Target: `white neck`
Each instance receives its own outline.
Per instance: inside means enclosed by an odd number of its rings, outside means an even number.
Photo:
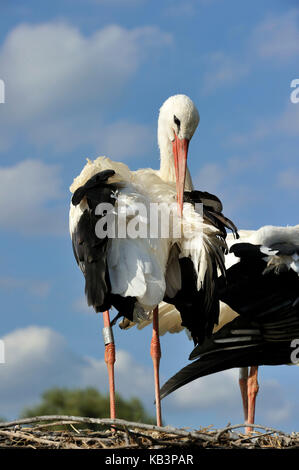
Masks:
[[[176,182],[176,175],[175,171],[173,151],[172,147],[172,143],[168,137],[159,135],[160,159],[160,168],[159,172],[161,179],[167,182]],[[187,166],[186,175],[185,186],[185,190],[190,191],[194,189],[190,173]]]

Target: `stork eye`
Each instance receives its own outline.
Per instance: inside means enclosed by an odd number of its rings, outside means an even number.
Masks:
[[[180,128],[180,124],[181,124],[179,119],[174,115],[174,122],[178,127],[179,130]]]

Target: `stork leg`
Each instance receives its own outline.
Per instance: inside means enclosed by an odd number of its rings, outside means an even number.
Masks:
[[[244,416],[244,422],[247,423],[248,417],[248,367],[243,367],[239,369],[239,385],[242,399]]]
[[[259,388],[257,379],[258,371],[258,366],[251,366],[249,376],[247,367],[240,368],[239,384],[242,398],[244,415],[244,422],[250,424],[254,424],[255,414],[255,406],[256,398]],[[253,427],[246,427],[246,434],[248,434],[252,431]]]
[[[159,326],[158,315],[159,311],[157,306],[153,312],[153,333],[151,343],[151,356],[153,361],[154,369],[155,391],[156,413],[157,422],[157,426],[162,426],[161,409],[160,391],[159,374],[159,368],[161,355],[161,351],[159,337]]]
[[[104,324],[103,333],[105,348],[105,361],[107,366],[109,379],[110,406],[110,418],[114,420],[116,416],[115,405],[115,389],[114,374],[115,352],[115,347],[112,329],[110,324],[110,320],[109,311],[104,311],[103,316]]]
[[[252,366],[250,369],[247,386],[248,400],[248,414],[247,423],[250,424],[254,424],[255,414],[255,409],[256,397],[258,393],[259,387],[257,378],[258,374],[258,366]],[[246,432],[249,433],[253,428],[248,427],[250,428],[246,428]]]

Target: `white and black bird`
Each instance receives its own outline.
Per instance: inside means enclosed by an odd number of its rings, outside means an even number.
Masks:
[[[230,252],[226,258],[226,279],[220,278],[219,294],[225,314],[223,319],[221,328],[192,351],[190,359],[198,359],[182,369],[164,384],[161,390],[162,398],[184,385],[198,378],[231,368],[240,367],[242,372],[240,383],[243,401],[245,419],[248,424],[254,424],[255,402],[258,390],[257,375],[259,365],[276,365],[292,363],[292,354],[294,350],[293,340],[299,338],[299,225],[292,227],[283,227],[265,226],[256,231],[240,231],[240,242],[230,242]],[[252,367],[248,378],[248,366]]]
[[[217,298],[217,271],[224,273],[224,259],[226,228],[235,229],[234,224],[223,216],[221,203],[218,198],[205,192],[194,191],[187,163],[188,146],[199,121],[199,114],[193,102],[186,95],[176,95],[167,99],[160,110],[158,124],[158,142],[160,150],[160,170],[144,169],[132,171],[123,163],[113,161],[105,157],[100,157],[93,161],[89,160],[69,189],[73,193],[70,210],[70,230],[75,258],[85,277],[85,289],[88,305],[92,305],[96,312],[107,312],[112,306],[123,316],[132,321],[138,321],[145,318],[154,310],[153,334],[155,338],[153,352],[157,392],[158,388],[159,345],[157,336],[158,304],[163,300],[172,301],[181,313],[183,321],[191,332],[210,331],[219,314],[219,302]],[[152,234],[150,211],[153,203],[159,204],[160,228],[162,232],[165,224],[164,236]],[[106,316],[107,343],[114,343],[109,328],[110,319]],[[118,227],[121,219],[126,236],[118,236],[113,227]],[[140,232],[138,236],[130,235],[131,224],[139,226]],[[196,210],[196,203],[202,204],[202,214]],[[177,202],[180,210],[168,211]],[[202,329],[195,328],[199,321],[202,325]],[[108,207],[108,215],[101,208]],[[139,212],[140,206],[147,210]],[[156,392],[156,400],[159,405],[159,399]]]

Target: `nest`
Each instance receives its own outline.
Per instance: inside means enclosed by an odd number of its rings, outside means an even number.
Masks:
[[[166,426],[162,427],[141,423],[131,422],[119,419],[103,419],[69,416],[55,416],[42,416],[31,418],[27,418],[5,423],[0,423],[0,448],[29,448],[38,449],[42,448],[55,449],[166,449],[174,447],[184,449],[192,448],[223,449],[252,449],[269,448],[274,449],[299,448],[299,433],[288,434],[274,429],[259,425],[251,426],[255,429],[248,435],[236,431],[245,425],[229,425],[223,429],[203,428],[196,431]],[[85,426],[92,426],[93,430]],[[94,429],[95,425],[98,429]]]

